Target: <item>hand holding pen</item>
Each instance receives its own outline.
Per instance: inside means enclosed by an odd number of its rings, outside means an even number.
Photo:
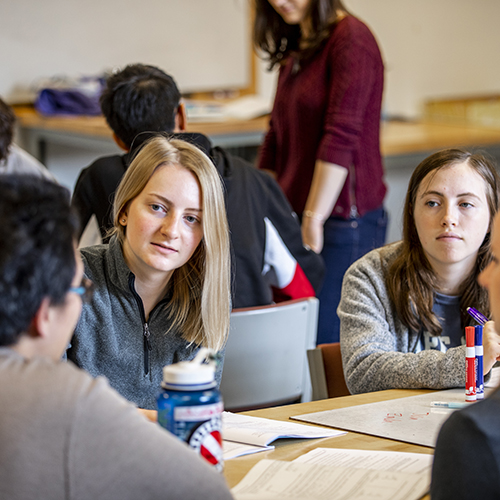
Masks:
[[[484,351],[483,358],[484,376],[488,373],[496,362],[500,360],[500,337],[495,330],[495,323],[487,318],[474,308],[468,306],[467,310],[468,314],[472,316],[478,323],[484,325],[483,332],[483,349]]]

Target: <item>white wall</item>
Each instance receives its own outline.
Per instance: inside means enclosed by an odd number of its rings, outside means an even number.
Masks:
[[[500,36],[499,32],[500,2],[495,0],[345,0],[346,6],[371,26],[380,43],[386,65],[385,114],[417,117],[421,112],[421,106],[425,99],[470,96],[500,92]]]
[[[0,0],[0,95],[11,102],[22,100],[27,88],[41,78],[56,75],[77,76],[81,74],[95,75],[118,66],[139,62],[157,65],[174,76],[183,92],[247,86],[249,82],[249,43],[248,0]]]
[[[346,7],[370,26],[378,41],[385,61],[386,75],[384,98],[384,115],[414,118],[420,116],[425,100],[435,98],[458,97],[500,93],[500,0],[344,0]],[[263,80],[263,92],[270,92],[270,79],[262,65],[260,75]]]

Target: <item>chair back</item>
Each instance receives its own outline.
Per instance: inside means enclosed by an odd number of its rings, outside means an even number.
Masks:
[[[307,354],[312,385],[312,399],[315,400],[345,396],[350,394],[346,384],[343,370],[340,343],[334,343],[320,344],[314,349],[308,350]]]
[[[305,298],[261,307],[236,309],[231,313],[230,332],[225,353],[222,379],[220,387],[226,410],[237,411],[275,406],[281,404],[310,400],[311,388],[307,363],[307,349],[314,347],[317,331],[318,311],[319,301],[315,298]]]

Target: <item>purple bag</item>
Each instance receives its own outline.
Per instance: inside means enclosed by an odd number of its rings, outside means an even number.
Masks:
[[[35,107],[37,111],[45,115],[56,115],[60,114],[79,115],[101,115],[101,110],[99,100],[104,84],[102,79],[94,79],[93,84],[93,88],[89,91],[88,79],[82,81],[83,84],[80,89],[78,85],[73,87],[63,88],[44,88],[40,90],[35,103]],[[98,85],[95,84],[97,80]]]

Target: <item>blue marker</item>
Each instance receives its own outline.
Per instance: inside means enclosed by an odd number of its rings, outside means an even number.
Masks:
[[[485,316],[474,308],[469,306],[466,310],[468,314],[474,318],[480,325],[484,325],[485,323],[489,321]]]
[[[484,386],[483,363],[483,342],[482,338],[483,334],[483,325],[475,326],[475,337],[476,375],[476,395],[477,399],[484,399]]]

